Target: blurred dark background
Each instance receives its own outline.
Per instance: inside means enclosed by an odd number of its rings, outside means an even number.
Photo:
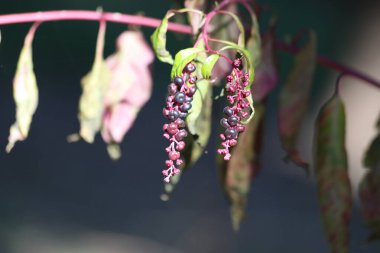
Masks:
[[[164,151],[166,143],[162,136],[162,104],[169,78],[170,66],[158,62],[154,64],[154,90],[152,98],[142,110],[134,126],[126,137],[122,147],[124,155],[120,161],[112,162],[107,155],[105,147],[99,135],[94,146],[83,142],[72,144],[66,142],[67,135],[78,131],[77,106],[81,92],[79,80],[91,68],[98,24],[94,22],[64,21],[43,24],[38,30],[34,43],[34,63],[40,91],[40,103],[32,125],[29,138],[24,143],[17,143],[12,153],[8,155],[0,148],[0,253],[91,252],[207,252],[314,253],[329,252],[320,220],[313,180],[305,176],[301,169],[281,162],[284,154],[279,145],[275,122],[275,95],[269,99],[269,116],[266,121],[262,171],[252,186],[246,219],[238,233],[233,232],[230,222],[228,206],[218,183],[214,146],[218,144],[215,130],[207,153],[192,170],[184,176],[168,202],[160,201],[160,195],[163,191],[161,171],[166,155]],[[340,60],[348,60],[351,47],[359,48],[367,46],[352,45],[352,41],[360,41],[357,32],[368,26],[379,27],[379,23],[366,22],[366,18],[380,13],[378,1],[316,0],[262,1],[271,5],[279,17],[279,37],[283,38],[305,27],[313,27],[319,35],[319,52]],[[0,14],[61,9],[95,9],[101,5],[104,10],[134,14],[143,11],[144,15],[161,18],[171,5],[172,1],[72,0],[60,1],[15,0],[0,2]],[[0,146],[5,148],[10,126],[14,120],[14,104],[12,98],[12,81],[19,53],[30,24],[0,26],[2,37],[0,53]],[[312,121],[323,95],[331,91],[336,73],[318,67],[314,85],[308,124],[303,131],[305,157],[311,158]],[[351,252],[380,253],[380,242],[364,245],[368,231],[363,225],[356,204],[350,229],[351,237]],[[108,24],[105,56],[113,52],[115,37],[128,27],[118,24]],[[174,52],[187,44],[170,34],[168,47]],[[291,65],[291,56],[281,52],[282,79]],[[147,39],[154,30],[144,29]],[[376,61],[380,70],[380,54]],[[345,62],[352,65],[356,62]]]

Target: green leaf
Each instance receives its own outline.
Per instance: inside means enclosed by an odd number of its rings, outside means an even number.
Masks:
[[[208,57],[207,58],[204,63],[202,67],[201,71],[203,78],[208,79],[212,78],[211,77],[212,69],[214,68],[215,64],[218,60],[221,57],[217,54],[213,54]]]
[[[187,48],[180,51],[176,54],[171,72],[171,78],[173,79],[177,76],[181,76],[183,70],[187,64],[196,58],[197,54],[205,50],[202,48],[197,47],[195,48]]]
[[[283,149],[287,152],[287,158],[294,162],[294,163],[308,171],[308,164],[301,158],[297,149],[298,134],[301,128],[302,122],[306,114],[316,63],[316,37],[315,33],[311,31],[309,34],[309,39],[305,45],[300,50],[295,57],[292,69],[283,88],[280,93],[279,97],[278,120],[278,125]]]
[[[153,46],[154,51],[156,55],[159,60],[166,63],[173,64],[173,58],[169,51],[167,51],[166,46],[166,36],[168,25],[168,19],[173,15],[173,11],[169,11],[162,20],[160,25],[158,26],[154,32],[151,37],[151,41]]]
[[[247,197],[250,190],[251,182],[258,172],[260,166],[259,159],[263,134],[262,133],[262,129],[264,120],[265,104],[258,104],[256,107],[256,117],[246,126],[246,130],[239,136],[238,143],[232,150],[231,155],[231,159],[227,161],[218,156],[220,170],[221,182],[222,186],[231,205],[230,209],[232,222],[234,229],[238,230],[242,221],[245,216],[245,210],[247,203]]]
[[[330,244],[331,252],[338,253],[348,253],[349,243],[348,228],[351,216],[352,208],[352,197],[350,181],[348,173],[347,156],[345,146],[345,114],[343,102],[339,96],[333,96],[322,108],[318,116],[316,123],[316,132],[314,144],[315,156],[317,191],[322,218],[326,236]]]
[[[376,137],[374,138],[365,154],[363,162],[365,167],[369,169],[369,170],[364,177],[361,182],[359,188],[359,194],[361,202],[361,210],[363,219],[365,224],[371,229],[371,233],[369,237],[368,236],[368,241],[379,240],[380,238],[380,128],[380,119],[377,125],[378,133]]]

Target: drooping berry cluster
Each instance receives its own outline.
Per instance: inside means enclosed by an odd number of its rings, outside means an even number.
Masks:
[[[241,120],[248,117],[250,114],[250,105],[246,98],[250,95],[250,90],[245,90],[249,83],[249,74],[244,72],[242,69],[242,63],[240,59],[235,59],[233,62],[233,69],[230,75],[227,76],[227,83],[225,89],[228,94],[227,99],[231,105],[224,108],[225,117],[221,119],[220,124],[225,128],[225,132],[219,136],[221,137],[223,149],[218,149],[219,154],[224,156],[224,160],[229,160],[231,156],[229,148],[235,146],[237,142],[238,135],[245,130],[245,126],[241,124]]]
[[[169,120],[169,123],[163,125],[164,137],[170,141],[170,145],[166,149],[169,158],[166,162],[166,169],[161,172],[165,176],[164,181],[169,183],[172,176],[177,174],[181,171],[176,167],[183,163],[183,161],[180,157],[180,153],[185,147],[184,137],[185,139],[188,133],[185,128],[185,119],[189,111],[192,107],[193,96],[197,89],[195,83],[196,85],[197,77],[193,74],[197,67],[192,63],[188,63],[184,69],[181,76],[175,77],[168,87],[168,96],[166,100],[166,106],[163,111],[163,115]]]

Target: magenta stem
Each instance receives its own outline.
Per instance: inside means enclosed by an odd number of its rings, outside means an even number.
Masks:
[[[0,15],[0,25],[7,25],[19,23],[43,22],[50,21],[73,20],[79,20],[98,21],[104,18],[104,21],[118,23],[149,27],[156,28],[161,22],[161,20],[153,18],[117,13],[104,12],[80,10],[62,10],[58,11],[50,11],[26,13],[10,14]],[[372,85],[380,89],[380,82],[364,73],[348,67],[323,56],[318,56],[317,59],[318,64],[335,70],[341,73],[363,80]],[[187,34],[192,34],[192,28],[187,25],[178,24],[169,22],[168,26],[168,30],[173,32]],[[276,48],[293,54],[297,53],[300,50],[296,46],[287,44],[278,40],[276,43]],[[222,9],[229,4],[236,3],[246,3],[246,0],[225,0],[220,3],[217,9]]]
[[[50,11],[40,12],[26,13],[12,14],[0,15],[0,25],[6,25],[19,23],[40,22],[52,21],[71,20],[79,20],[98,21],[102,19],[108,22],[120,23],[141,26],[151,27],[156,28],[161,22],[161,20],[147,17],[117,13],[104,12],[80,10],[63,10],[59,11]],[[192,34],[190,26],[172,23],[169,23],[168,30],[178,33]]]
[[[380,88],[380,82],[364,73],[344,65],[330,59],[326,57],[322,56],[318,55],[320,56],[317,56],[317,63],[322,66],[324,66],[328,68],[333,69],[341,73],[344,73],[344,75],[355,77],[355,78],[360,79],[378,88]],[[293,45],[289,45],[281,41],[276,41],[275,47],[278,49],[294,54],[295,54],[301,49]]]

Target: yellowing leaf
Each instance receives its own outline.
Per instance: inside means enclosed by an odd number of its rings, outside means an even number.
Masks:
[[[308,41],[295,57],[292,69],[282,90],[279,96],[278,123],[281,140],[283,149],[286,151],[289,159],[299,166],[308,169],[308,164],[302,160],[297,149],[297,141],[302,122],[307,111],[309,97],[316,64],[316,36],[314,32],[310,31]]]
[[[38,103],[38,89],[35,74],[33,69],[32,50],[32,43],[36,29],[39,25],[39,23],[35,23],[31,28],[26,37],[23,49],[22,49],[20,54],[16,72],[13,82],[13,94],[16,105],[16,122],[11,126],[10,130],[9,141],[6,150],[9,153],[14,146],[15,142],[24,140],[27,138],[32,118],[36,110]]]
[[[322,218],[326,236],[330,244],[331,252],[338,253],[348,253],[349,239],[348,232],[348,228],[351,217],[352,207],[352,198],[351,187],[348,173],[347,156],[345,146],[345,114],[343,102],[340,97],[335,96],[322,107],[316,122],[315,148],[315,171],[317,183],[317,190]]]
[[[103,53],[105,30],[105,23],[101,22],[100,24],[97,42],[96,56],[91,70],[87,75],[83,77],[81,81],[82,87],[82,94],[79,103],[80,136],[88,143],[92,143],[96,134],[98,133],[101,128],[104,109],[104,104],[105,94],[111,79],[111,72],[107,66],[103,58]]]
[[[152,80],[149,65],[153,62],[154,58],[153,52],[146,42],[142,33],[138,31],[126,31],[119,36],[117,42],[117,52],[106,59],[106,63],[112,74],[112,76],[106,92],[104,103],[105,109],[103,116],[102,134],[103,140],[109,144],[108,150],[111,158],[116,159],[120,157],[120,150],[117,144],[121,142],[126,134],[132,126],[141,108],[150,98],[152,89]]]

